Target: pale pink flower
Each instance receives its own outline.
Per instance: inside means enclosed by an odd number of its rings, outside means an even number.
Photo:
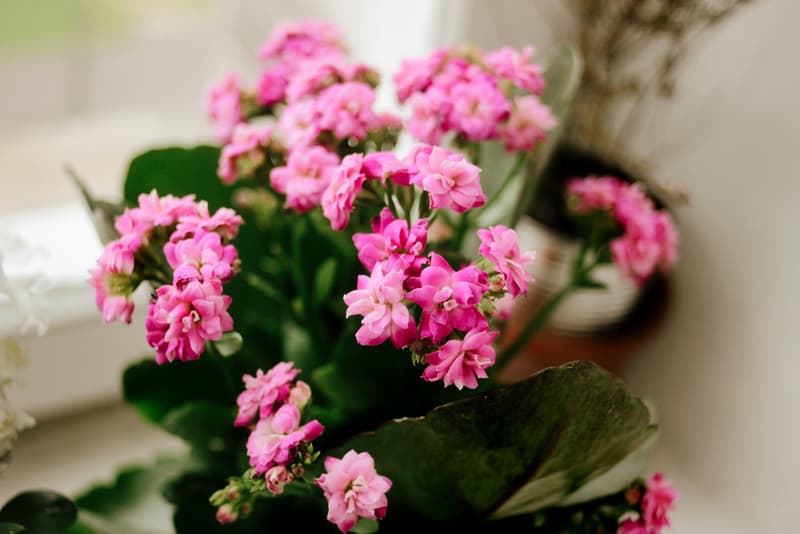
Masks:
[[[362,171],[363,154],[350,154],[344,158],[338,168],[334,171],[329,185],[323,193],[321,201],[324,216],[330,221],[333,229],[342,230],[348,225],[354,202],[363,187],[365,177]]]
[[[289,392],[289,397],[287,402],[294,404],[300,409],[306,406],[311,397],[311,390],[308,384],[300,380],[298,380]]]
[[[511,104],[495,83],[484,80],[457,83],[450,91],[452,106],[448,115],[448,127],[463,135],[471,141],[483,141],[497,137],[499,125],[508,118],[511,108]]]
[[[452,108],[452,102],[448,94],[439,87],[433,86],[424,93],[415,93],[409,98],[408,103],[411,110],[411,114],[406,124],[408,130],[415,139],[421,142],[437,145],[447,130],[446,122]]]
[[[95,288],[95,301],[98,309],[102,311],[102,318],[105,323],[111,323],[117,320],[127,323],[131,322],[134,309],[134,303],[131,298],[131,294],[135,288],[136,283],[130,275],[112,273],[100,265],[91,269],[89,283]]]
[[[307,211],[320,204],[323,193],[328,186],[339,163],[339,157],[318,144],[311,146],[298,146],[291,150],[285,166],[273,168],[270,174],[270,185],[278,192],[286,195],[285,207],[303,212]]]
[[[429,365],[423,370],[422,378],[428,381],[435,381],[442,380],[445,387],[455,385],[459,390],[465,387],[472,389],[477,388],[477,378],[488,378],[485,369],[493,365],[495,361],[495,351],[492,344],[498,333],[482,327],[468,331],[463,340],[455,339],[448,341],[436,351],[427,355],[426,360]]]
[[[287,105],[284,109],[279,118],[279,128],[284,137],[285,143],[287,147],[292,148],[301,145],[308,145],[313,144],[319,135],[320,131],[314,120],[315,114],[315,106],[313,98]]]
[[[552,114],[549,108],[545,105],[534,95],[527,95],[515,99],[512,110],[507,122],[500,127],[500,135],[504,142],[507,151],[529,151],[538,143],[546,139],[547,132],[556,126],[557,120]]]
[[[671,526],[668,516],[669,512],[675,508],[675,503],[678,498],[678,494],[674,489],[670,481],[664,478],[662,473],[655,473],[647,483],[646,491],[641,503],[642,513],[642,519],[645,525],[650,529],[653,534],[658,534],[663,528]]]
[[[535,94],[539,94],[543,91],[545,82],[540,65],[532,62],[534,51],[533,47],[525,46],[520,53],[508,46],[484,55],[484,62],[500,76],[510,81],[521,88]]]
[[[406,101],[412,94],[424,91],[430,86],[436,73],[441,67],[450,51],[448,48],[441,48],[434,51],[430,56],[419,59],[407,59],[402,61],[400,68],[393,76],[393,81],[396,88],[397,96],[398,100],[402,103]]]
[[[449,93],[455,85],[461,83],[481,80],[485,80],[489,77],[488,73],[483,72],[480,68],[472,68],[475,66],[467,58],[459,56],[451,56],[439,69],[433,79],[433,86],[437,87],[446,92]]]
[[[356,289],[344,295],[343,299],[347,307],[346,316],[359,315],[363,317],[360,328],[356,333],[356,339],[359,344],[369,346],[379,345],[388,339],[399,349],[412,343],[416,338],[416,323],[404,302],[405,291],[403,286],[406,277],[401,269],[392,269],[385,272],[382,264],[376,263],[370,276],[359,275]]]
[[[285,64],[278,64],[269,69],[264,71],[260,76],[256,88],[256,98],[259,104],[266,106],[272,106],[283,101],[286,97],[287,86],[289,82],[288,78],[289,70]]]
[[[286,93],[287,102],[292,103],[299,101],[308,96],[314,95],[325,88],[348,80],[344,76],[344,60],[336,57],[328,57],[317,60],[309,60],[301,63],[294,74],[290,77]]]
[[[462,213],[470,209],[482,206],[487,201],[480,184],[480,168],[468,162],[459,154],[453,153],[441,147],[434,147],[429,151],[418,151],[414,163],[419,173],[411,177],[413,183],[430,194],[430,208],[440,208],[449,207],[458,212]]]
[[[266,471],[265,478],[267,491],[273,494],[282,494],[286,485],[293,481],[294,477],[284,465],[275,465]]]
[[[247,442],[247,452],[255,474],[261,474],[266,472],[275,465],[286,465],[294,459],[299,444],[304,441],[311,441],[321,435],[324,429],[317,419],[311,421],[300,427],[300,412],[296,405],[290,404],[284,404],[270,417],[262,419],[257,423]]]
[[[219,141],[223,143],[227,142],[230,138],[236,125],[245,121],[241,106],[240,85],[238,75],[234,73],[228,73],[222,81],[212,87],[209,92],[208,103],[208,113],[214,123],[216,135]]]
[[[520,251],[516,232],[502,225],[497,225],[486,229],[477,230],[477,234],[481,242],[479,252],[493,264],[498,272],[502,274],[505,280],[506,290],[515,297],[521,294],[527,294],[529,283],[534,279],[528,270],[528,266],[535,260],[535,254],[531,252],[521,253]]]
[[[174,269],[173,284],[181,290],[188,282],[195,280],[206,280],[217,279],[224,283],[228,281],[234,274],[234,268],[238,255],[236,248],[232,245],[223,245],[220,235],[216,233],[197,232],[191,237],[175,243],[169,242],[165,244],[163,250],[168,263]]]
[[[570,181],[567,187],[567,192],[570,197],[570,209],[578,213],[586,213],[593,210],[611,210],[614,206],[621,190],[626,184],[613,176],[588,176]]]
[[[399,185],[406,186],[410,184],[410,167],[406,161],[398,159],[396,155],[392,152],[374,152],[364,156],[362,164],[362,170],[367,179],[379,179],[384,186],[388,179]]]
[[[639,223],[621,237],[612,240],[610,244],[613,260],[623,274],[634,280],[638,284],[643,284],[653,273],[657,268],[661,255],[661,248],[654,238],[652,225]]]
[[[514,302],[514,296],[510,293],[506,293],[502,296],[494,301],[495,311],[494,317],[501,321],[506,321],[510,319]]]
[[[222,525],[233,524],[238,518],[240,514],[236,511],[231,503],[225,503],[218,508],[216,512],[215,517],[218,523]]]
[[[284,22],[278,25],[259,49],[258,56],[261,60],[275,59],[290,65],[295,65],[305,60],[328,56],[338,56],[343,54],[344,50],[341,33],[337,26],[321,21],[303,20],[295,22]]]
[[[242,177],[252,177],[256,171],[265,161],[265,149],[270,143],[272,136],[271,128],[259,128],[246,124],[240,124],[235,127],[230,141],[222,148],[217,172],[223,183],[230,184]]]
[[[135,264],[134,256],[141,246],[141,235],[137,233],[132,233],[121,236],[120,238],[110,242],[106,245],[100,257],[97,262],[101,267],[111,273],[130,275],[133,273]]]
[[[476,309],[484,293],[488,290],[486,273],[471,265],[455,271],[444,258],[435,253],[430,253],[430,265],[423,269],[416,288],[408,292],[407,299],[419,305],[422,309],[420,325],[420,339],[430,339],[436,345],[450,335],[453,330],[465,331],[486,326],[486,318]]]
[[[373,88],[362,82],[346,82],[331,86],[321,92],[314,101],[314,123],[320,131],[330,131],[337,139],[352,139],[360,141],[366,139],[368,130],[374,126],[376,117],[372,109],[375,97]]]
[[[409,228],[408,222],[403,219],[395,219],[391,212],[388,208],[384,208],[378,217],[373,220],[373,233],[356,233],[353,237],[353,242],[358,252],[358,257],[366,269],[371,272],[377,262],[385,262],[386,268],[393,268],[402,269],[407,275],[412,276],[418,273],[426,259],[422,254],[427,244],[428,219],[421,219],[417,221]]]
[[[198,214],[198,207],[193,194],[182,197],[175,197],[171,195],[160,197],[154,189],[148,194],[140,194],[138,198],[138,207],[126,209],[124,213],[115,219],[115,228],[120,235],[135,234],[144,235],[157,226],[169,227],[181,218]]]
[[[391,479],[377,474],[372,456],[368,453],[359,453],[351,449],[340,459],[328,457],[324,461],[326,472],[315,481],[323,491],[329,506],[327,519],[338,526],[341,532],[348,532],[356,523],[359,517],[375,520],[385,518],[388,502],[386,496],[392,485]]]
[[[205,342],[211,340],[215,341],[220,339],[223,333],[233,328],[233,321],[227,310],[232,298],[222,294],[221,282],[218,280],[190,281],[182,290],[168,284],[157,288],[155,301],[151,302],[146,321],[147,339],[150,346],[156,349],[156,362],[162,364],[176,359],[185,360],[197,359],[204,350]]]
[[[245,374],[242,378],[246,388],[237,397],[238,413],[235,422],[235,426],[246,426],[251,423],[257,412],[262,419],[272,416],[277,408],[277,404],[286,402],[290,395],[292,382],[300,371],[293,368],[292,362],[279,362],[266,373],[258,369],[255,376]]]
[[[232,209],[223,207],[218,209],[213,215],[209,215],[208,204],[204,201],[196,204],[195,213],[180,217],[177,227],[170,237],[170,241],[175,242],[197,233],[213,232],[217,233],[224,239],[229,240],[235,238],[238,234],[239,227],[245,221]]]

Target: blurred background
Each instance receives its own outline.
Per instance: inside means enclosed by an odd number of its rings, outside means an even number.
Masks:
[[[47,335],[17,338],[30,360],[24,381],[8,393],[13,401],[38,418],[38,427],[21,435],[10,467],[0,477],[0,501],[25,488],[47,486],[72,494],[94,480],[108,478],[119,464],[146,459],[153,451],[180,447],[176,441],[147,426],[120,404],[119,381],[124,364],[146,350],[140,313],[132,326],[103,326],[85,278],[100,250],[77,191],[63,172],[66,163],[76,170],[97,195],[116,200],[129,158],[148,147],[212,141],[204,104],[207,86],[229,70],[240,71],[247,83],[257,76],[256,48],[275,23],[283,19],[322,18],[341,26],[355,58],[379,67],[387,81],[403,57],[421,56],[439,45],[472,42],[484,48],[533,44],[541,61],[558,45],[575,39],[576,23],[570,3],[553,0],[520,1],[442,0],[369,1],[165,0],[0,0],[0,248],[8,278],[32,291],[34,312],[48,323]],[[800,277],[800,217],[795,206],[800,190],[795,162],[800,120],[800,72],[795,66],[800,43],[796,28],[800,4],[789,0],[754,0],[695,41],[681,64],[671,99],[647,99],[641,109],[641,122],[620,141],[656,175],[686,190],[692,201],[676,213],[682,235],[681,262],[673,277],[673,296],[668,317],[623,373],[631,388],[657,406],[661,432],[649,469],[664,471],[682,493],[672,532],[792,532],[800,496],[795,481],[800,474],[800,429],[794,411],[800,404]],[[14,336],[20,318],[9,300],[0,300],[0,336]],[[397,107],[389,83],[378,96],[382,108]]]

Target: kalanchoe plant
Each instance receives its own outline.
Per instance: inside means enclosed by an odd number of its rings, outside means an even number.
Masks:
[[[338,29],[323,22],[282,24],[260,49],[266,67],[253,90],[246,90],[232,73],[211,91],[209,111],[222,147],[154,150],[133,160],[124,187],[129,208],[116,219],[117,238],[108,244],[91,277],[105,321],[131,321],[136,286],[145,281],[152,287],[146,323],[147,338],[157,355],[127,369],[123,381],[126,399],[146,418],[188,441],[193,457],[179,464],[164,494],[175,507],[174,524],[178,532],[216,532],[222,523],[228,531],[255,532],[288,526],[306,531],[452,530],[480,524],[482,530],[532,529],[561,519],[565,510],[587,513],[628,489],[634,480],[603,482],[603,475],[648,444],[655,430],[646,407],[611,376],[587,362],[550,370],[501,389],[490,377],[514,355],[507,345],[499,358],[495,349],[513,300],[527,295],[534,252],[520,250],[515,230],[478,217],[493,200],[484,191],[479,160],[483,142],[501,140],[520,156],[505,185],[556,121],[538,96],[546,83],[540,66],[532,61],[532,51],[447,49],[405,64],[395,79],[400,100],[410,100],[409,132],[425,141],[400,154],[392,150],[403,121],[373,110],[377,70],[348,62]],[[627,521],[655,529],[650,504],[623,500],[605,520],[613,529]],[[113,485],[90,492],[77,503],[93,514],[108,515],[106,495],[124,494],[126,478],[121,476]],[[605,239],[626,239],[610,205],[596,219]],[[592,268],[580,263],[574,283],[586,285]],[[627,259],[640,248],[610,245]],[[658,518],[670,507],[667,498],[658,497]],[[590,240],[587,251],[600,254],[601,241]],[[418,125],[427,120],[428,136],[420,136]]]

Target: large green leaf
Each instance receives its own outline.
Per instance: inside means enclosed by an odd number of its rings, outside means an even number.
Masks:
[[[520,383],[436,408],[424,417],[395,420],[370,433],[350,439],[335,455],[351,449],[370,452],[374,456],[378,470],[393,480],[394,485],[389,495],[391,504],[387,527],[416,520],[425,520],[452,525],[469,524],[475,520],[526,513],[560,503],[581,486],[606,472],[639,448],[654,432],[647,406],[630,394],[623,383],[590,362],[578,362],[562,367],[545,370]]]
[[[49,490],[37,490],[23,492],[15,496],[0,508],[0,531],[11,532],[24,532],[32,534],[56,534],[64,532],[76,521],[77,511],[75,504],[65,496]],[[18,529],[23,526],[23,530]]]
[[[185,402],[167,413],[161,422],[165,430],[181,438],[199,451],[208,452],[221,452],[229,448],[231,444],[241,445],[242,437],[234,426],[234,418],[235,410],[233,405],[224,405],[203,401]]]
[[[231,188],[223,185],[216,173],[219,156],[219,148],[210,146],[199,146],[191,148],[172,147],[152,150],[139,155],[131,161],[124,186],[124,200],[130,204],[135,204],[139,194],[148,193],[154,189],[162,196],[168,194],[179,196],[195,194],[198,200],[208,200],[210,209],[214,210],[224,206],[230,207]]]

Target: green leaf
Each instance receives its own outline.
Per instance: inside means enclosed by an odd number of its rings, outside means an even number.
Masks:
[[[304,370],[315,368],[319,361],[319,355],[315,353],[312,339],[310,333],[302,327],[291,321],[286,321],[283,326],[283,353],[286,359],[295,363],[296,367]]]
[[[331,455],[339,456],[348,450],[369,451],[375,459],[377,471],[393,480],[389,498],[392,504],[390,517],[405,521],[417,519],[451,524],[470,524],[474,520],[527,513],[561,503],[579,488],[608,471],[645,443],[655,430],[646,406],[628,392],[623,383],[592,363],[579,362],[565,366],[545,370],[520,383],[436,408],[424,417],[395,420],[370,433],[351,439]]]
[[[77,508],[71,500],[61,494],[48,490],[25,491],[11,498],[0,510],[0,522],[10,525],[8,532],[20,532],[14,525],[24,527],[24,532],[35,534],[56,533],[63,532],[73,524],[77,517]]]
[[[165,430],[179,437],[197,449],[212,452],[221,452],[229,449],[232,442],[240,445],[234,425],[234,411],[231,405],[216,404],[203,401],[197,401],[186,403],[168,412],[164,417],[161,423]]]
[[[159,366],[151,357],[130,366],[125,371],[123,377],[123,394],[126,401],[133,405],[145,419],[158,424],[168,412],[186,402],[195,401],[206,401],[224,405],[233,406],[238,392],[220,372],[211,355],[205,355],[198,360],[182,362],[178,361]]]
[[[16,534],[25,530],[25,528],[21,525],[16,523],[4,522],[0,522],[0,534]]]
[[[223,334],[220,340],[213,342],[215,348],[220,355],[224,357],[228,357],[237,353],[242,348],[243,340],[241,334],[235,331],[231,331]]]
[[[231,205],[231,188],[223,185],[216,173],[219,156],[219,148],[210,146],[199,146],[192,148],[172,147],[148,151],[134,158],[130,164],[124,186],[124,200],[130,204],[137,204],[138,195],[149,192],[154,189],[162,196],[168,194],[179,196],[194,194],[198,200],[208,200],[210,210],[214,211],[221,207]]]
[[[376,520],[372,520],[362,517],[361,517],[350,531],[356,534],[372,534],[379,531],[379,522]]]
[[[315,274],[313,295],[314,303],[318,306],[324,303],[331,293],[333,289],[336,279],[337,263],[335,258],[331,257],[324,261],[317,270]]]

